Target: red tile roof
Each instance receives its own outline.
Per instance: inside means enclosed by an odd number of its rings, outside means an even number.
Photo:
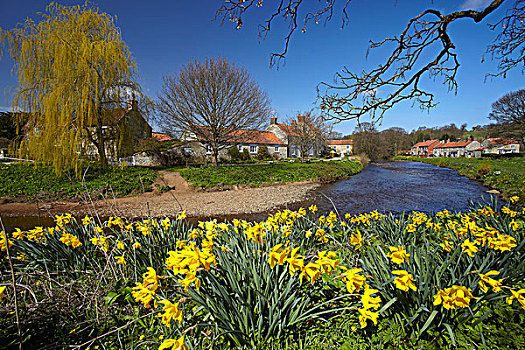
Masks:
[[[231,138],[228,142],[233,143],[259,144],[282,145],[287,145],[279,139],[276,135],[271,132],[267,131],[249,130],[241,129],[234,131],[230,134]],[[208,127],[198,126],[196,128],[203,129],[209,129]]]
[[[297,134],[294,130],[292,126],[287,125],[283,124],[276,124],[282,131],[289,135],[293,136],[297,136]]]
[[[412,145],[413,149],[415,147],[424,147],[432,145],[433,143],[440,142],[436,139],[432,140],[429,140],[421,142],[416,143],[413,147]]]
[[[492,144],[501,145],[501,144],[505,145],[508,144],[517,144],[520,142],[513,140],[509,139],[495,138],[489,138],[488,141]]]
[[[168,141],[173,139],[168,135],[164,133],[159,133],[153,132],[152,134],[152,138],[156,139],[158,141]]]
[[[276,135],[271,132],[266,131],[246,130],[238,130],[232,133],[232,142],[245,143],[263,144],[280,145],[285,145],[285,143],[280,140]]]
[[[341,140],[328,140],[325,142],[329,145],[353,145],[353,140],[343,139],[339,139]]]
[[[452,148],[465,147],[470,143],[473,141],[460,141],[458,142],[449,142],[437,145],[433,148]]]

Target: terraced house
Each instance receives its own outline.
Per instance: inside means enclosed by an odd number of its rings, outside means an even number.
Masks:
[[[432,139],[434,140],[429,140],[421,142],[416,143],[411,149],[411,154],[415,156],[425,157],[429,157],[433,156],[433,153],[434,147],[440,144],[440,141],[436,139]]]

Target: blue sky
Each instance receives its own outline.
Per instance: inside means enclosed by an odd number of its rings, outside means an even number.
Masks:
[[[266,0],[262,8],[249,14],[244,19],[244,25],[239,31],[229,22],[221,26],[219,21],[213,21],[216,10],[222,2],[218,0],[173,1],[101,0],[92,3],[103,11],[117,16],[117,24],[138,65],[140,80],[145,92],[155,98],[161,87],[163,74],[174,74],[191,59],[222,56],[237,64],[243,65],[271,98],[272,106],[280,120],[315,107],[316,85],[322,81],[331,81],[334,74],[345,66],[356,72],[372,67],[387,56],[387,50],[373,51],[365,58],[369,40],[378,41],[401,32],[409,19],[428,7],[447,12],[461,8],[482,6],[487,0],[427,0],[353,0],[348,7],[350,23],[341,30],[341,18],[338,12],[328,24],[309,25],[305,34],[299,32],[293,37],[285,63],[277,69],[269,67],[270,54],[282,49],[286,27],[277,21],[265,41],[258,41],[257,25],[265,19],[274,1]],[[497,35],[488,29],[487,24],[494,23],[506,8],[497,11],[480,24],[465,19],[450,25],[451,36],[456,46],[461,65],[458,75],[459,86],[457,94],[451,93],[439,82],[425,81],[424,86],[434,92],[439,105],[428,112],[413,108],[410,102],[406,102],[387,112],[379,129],[397,126],[410,130],[423,126],[431,127],[454,123],[458,126],[466,122],[469,127],[490,122],[487,118],[491,103],[507,92],[524,88],[524,77],[519,69],[512,72],[507,78],[485,79],[486,72],[495,72],[495,64],[488,55],[481,61],[487,46]],[[23,2],[3,1],[0,17],[0,27],[10,29],[27,17],[38,18],[35,13],[45,11],[48,1],[24,0]],[[5,54],[0,63],[0,110],[10,106],[11,91],[16,85],[16,77],[11,75],[11,61]],[[346,134],[351,133],[356,125],[355,120],[337,124],[335,129]],[[83,4],[83,1],[58,1],[63,5]]]

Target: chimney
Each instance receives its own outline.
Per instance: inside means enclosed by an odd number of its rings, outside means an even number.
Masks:
[[[270,125],[276,125],[277,123],[277,117],[271,117],[270,120]]]
[[[127,105],[128,110],[137,111],[138,111],[138,101],[134,99],[130,99],[129,101],[128,99],[128,107]]]
[[[301,115],[298,115],[297,118],[297,122],[300,123],[305,123],[305,116]]]

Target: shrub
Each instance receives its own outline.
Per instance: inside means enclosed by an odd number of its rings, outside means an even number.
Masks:
[[[487,175],[491,172],[491,169],[490,164],[486,163],[483,163],[479,166],[478,171],[479,176],[483,177]]]
[[[243,156],[239,150],[238,147],[234,146],[235,147],[230,147],[227,152],[230,157],[230,160],[234,162],[238,161],[242,161],[244,157]]]
[[[271,158],[270,153],[269,155],[268,147],[264,145],[262,145],[258,147],[258,151],[255,157],[256,159],[261,160],[267,159]]]

